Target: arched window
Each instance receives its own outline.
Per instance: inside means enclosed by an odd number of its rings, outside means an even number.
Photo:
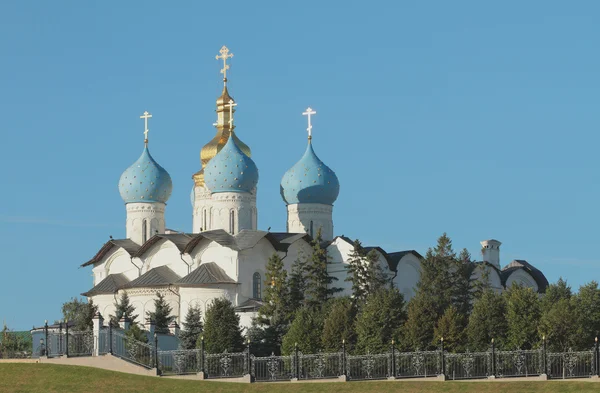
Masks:
[[[230,212],[230,233],[233,234],[235,233],[235,212],[236,211],[232,210]]]
[[[147,220],[143,220],[142,227],[142,244],[146,242],[147,238]]]
[[[253,275],[253,298],[256,299],[262,299],[262,286],[261,277],[260,273],[256,272]]]

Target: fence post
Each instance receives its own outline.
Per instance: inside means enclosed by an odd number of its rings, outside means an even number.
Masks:
[[[44,331],[45,337],[44,356],[48,356],[48,322],[49,321],[45,320]]]
[[[600,377],[600,350],[598,342],[598,337],[595,337],[595,349],[594,353],[595,359],[595,375],[596,377]]]
[[[251,348],[251,341],[249,337],[247,339],[247,355],[246,353],[247,359],[246,363],[247,365],[246,375],[251,375],[251,358],[250,354]]]
[[[63,354],[62,349],[63,351],[63,347],[62,326],[62,321],[63,320],[59,321],[59,326],[58,345],[58,351],[57,355],[59,355],[59,356]]]
[[[391,367],[390,374],[388,377],[389,381],[395,379],[396,366],[395,347],[395,343],[394,339],[392,339],[391,344]]]
[[[540,375],[541,379],[548,379],[547,360],[547,350],[546,339],[545,335],[543,335],[542,340],[542,365],[543,369]]]
[[[342,342],[342,371],[344,376],[347,376],[347,369],[346,354],[346,350],[345,339],[343,339]]]
[[[204,375],[205,371],[205,345],[204,338],[205,337],[201,336],[201,371]]]
[[[496,370],[495,365],[496,367],[496,362],[495,343],[494,338],[492,338],[491,343],[492,354],[491,357],[491,376],[496,377]]]
[[[159,375],[160,375],[160,371],[158,357],[158,337],[157,333],[154,333],[154,363],[156,370],[156,374]]]
[[[441,346],[440,344],[441,354],[441,372],[439,377],[443,380],[446,380],[445,369],[446,369],[445,364],[444,342],[444,338],[442,336],[440,339]]]
[[[294,353],[295,359],[295,376],[296,380],[299,380],[300,375],[299,354],[297,342],[295,342],[295,355]]]
[[[109,342],[109,354],[112,355],[113,353],[112,333],[112,323],[109,323],[109,338],[108,336]]]
[[[65,327],[66,331],[65,338],[65,355],[68,359],[69,355],[69,332],[68,319],[66,319],[65,322]]]

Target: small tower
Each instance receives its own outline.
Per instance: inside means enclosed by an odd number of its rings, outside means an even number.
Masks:
[[[223,68],[220,70],[223,75],[223,90],[221,95],[216,101],[217,122],[213,125],[217,128],[217,132],[213,139],[202,148],[200,153],[201,165],[202,169],[193,175],[194,187],[192,191],[193,219],[193,232],[196,233],[212,229],[216,229],[212,226],[212,213],[216,213],[212,207],[211,192],[206,186],[204,178],[205,174],[205,168],[209,161],[216,156],[219,151],[223,148],[232,135],[237,145],[242,152],[249,157],[251,156],[250,148],[245,144],[233,132],[233,126],[231,119],[236,109],[230,109],[229,104],[233,99],[229,94],[227,87],[227,71],[231,67],[226,61],[234,56],[227,47],[223,46],[215,59],[223,61]]]
[[[499,248],[502,243],[499,241],[494,239],[485,240],[480,242],[482,249],[482,253],[483,261],[487,262],[495,266],[500,270],[500,263],[499,252],[500,252]]]
[[[142,117],[145,121],[145,133],[144,149],[137,161],[124,171],[120,178],[119,185],[120,194],[126,205],[127,216],[126,223],[126,237],[132,240],[138,244],[142,244],[155,234],[165,232],[165,219],[164,215],[166,203],[172,193],[172,181],[170,175],[151,156],[148,147],[148,131],[147,124],[148,118],[153,117],[146,111]]]
[[[333,205],[339,194],[339,182],[336,174],[317,157],[312,147],[312,133],[311,116],[317,113],[310,108],[302,114],[308,116],[308,145],[302,158],[290,169],[284,174],[280,187],[281,195],[287,205],[287,231],[291,233],[306,233],[314,237],[320,227],[323,240],[333,240],[333,221],[332,217]]]
[[[236,234],[245,229],[256,230],[257,226],[256,189],[259,177],[258,170],[253,160],[243,152],[237,144],[233,128],[233,114],[230,115],[231,136],[225,145],[215,157],[210,160],[204,169],[204,177],[205,185],[211,194],[211,229],[222,229],[232,234]],[[229,107],[231,112],[236,104],[230,100]]]

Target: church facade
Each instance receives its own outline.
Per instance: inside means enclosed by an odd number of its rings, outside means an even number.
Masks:
[[[80,266],[92,266],[93,278],[92,288],[83,294],[95,303],[104,317],[114,314],[114,304],[122,292],[126,292],[142,319],[153,307],[157,292],[163,294],[180,324],[190,305],[199,305],[204,313],[213,299],[223,296],[232,302],[241,318],[241,325],[248,327],[262,301],[267,259],[276,252],[289,270],[295,260],[311,255],[311,238],[320,230],[331,261],[328,272],[339,279],[334,285],[343,289],[340,295],[350,295],[350,283],[346,282],[348,262],[353,250],[353,241],[344,236],[335,236],[333,208],[340,191],[340,185],[335,172],[321,161],[313,147],[311,117],[315,112],[309,108],[303,114],[308,117],[308,139],[305,151],[297,163],[284,174],[281,183],[281,195],[287,207],[287,231],[281,233],[259,230],[256,198],[260,172],[251,157],[251,150],[239,137],[234,124],[235,102],[227,89],[227,59],[233,55],[223,46],[217,59],[223,60],[224,88],[216,103],[216,135],[200,150],[201,169],[192,176],[194,183],[191,198],[193,212],[192,233],[181,233],[168,230],[166,226],[166,209],[173,185],[168,172],[153,159],[148,147],[148,111],[142,117],[145,121],[145,139],[142,154],[120,177],[119,192],[125,204],[126,220],[124,239],[111,239],[103,245],[93,258]],[[476,274],[481,278],[484,270],[494,290],[501,291],[515,282],[543,293],[548,283],[543,274],[526,261],[516,260],[503,267],[500,262],[500,242],[492,239],[481,242],[483,260]],[[394,285],[409,299],[413,296],[420,274],[421,255],[415,250],[387,251],[377,247],[365,247],[377,251],[380,263]]]

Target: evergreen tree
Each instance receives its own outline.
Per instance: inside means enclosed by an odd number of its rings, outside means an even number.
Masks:
[[[507,323],[508,327],[507,332],[506,344],[508,348],[519,349],[532,349],[538,344],[541,338],[538,334],[537,328],[540,316],[540,307],[538,294],[530,288],[525,288],[515,283],[512,286],[505,294],[507,303]]]
[[[596,337],[600,337],[600,289],[596,281],[593,281],[580,287],[577,295],[575,298],[575,305],[578,318],[578,349],[586,349],[590,347]]]
[[[201,335],[203,330],[203,324],[200,306],[196,305],[190,305],[188,309],[185,321],[182,325],[183,328],[179,334],[180,346],[183,349],[195,349],[198,339]]]
[[[306,261],[304,256],[302,254],[292,263],[289,280],[289,309],[290,315],[294,315],[299,308],[304,304],[306,287],[307,287],[305,272]]]
[[[473,265],[473,275],[477,278],[473,283],[473,292],[472,290],[473,300],[475,301],[479,300],[487,291],[492,290],[492,286],[491,286],[489,269],[486,263],[479,263]]]
[[[252,354],[255,356],[269,356],[272,354],[281,355],[281,342],[282,338],[280,332],[271,326],[260,325],[254,320],[247,334],[251,341],[252,345]]]
[[[128,338],[135,340],[139,342],[148,343],[148,336],[147,332],[142,329],[137,323],[132,323],[129,329],[125,332],[125,336]],[[135,348],[136,346],[132,343],[130,343],[130,348]]]
[[[148,319],[155,321],[155,332],[166,334],[170,332],[168,327],[171,322],[175,320],[175,316],[171,315],[172,308],[166,301],[164,295],[157,291],[157,297],[154,301],[154,306],[155,310],[153,312],[149,311],[146,314]]]
[[[365,288],[367,296],[378,291],[383,288],[389,287],[389,279],[384,271],[379,259],[379,253],[373,248],[366,256],[366,286]]]
[[[127,292],[122,292],[120,298],[114,302],[115,310],[115,314],[110,316],[110,324],[114,327],[119,327],[119,322],[124,315],[133,323],[135,323],[138,316],[135,312],[135,307],[131,304]]]
[[[444,233],[439,239],[436,247],[427,251],[426,256],[421,262],[421,273],[420,280],[417,284],[415,296],[408,304],[408,319],[403,331],[405,343],[411,348],[423,350],[430,347],[434,339],[434,330],[437,322],[448,308],[457,300],[455,284],[455,279],[457,259],[452,247],[452,243],[449,237]],[[456,308],[460,310],[464,305]]]
[[[329,302],[328,311],[324,320],[322,338],[322,346],[324,351],[331,352],[336,352],[340,350],[343,340],[345,341],[347,350],[352,350],[356,342],[356,335],[354,331],[354,322],[356,314],[355,308],[351,299],[347,297],[333,298]]]
[[[368,296],[365,303],[361,308],[356,319],[356,328],[357,340],[356,349],[358,353],[364,353],[368,351],[372,353],[380,353],[389,350],[393,338],[397,339],[399,330],[406,319],[406,314],[404,308],[405,303],[402,295],[396,288],[383,288]]]
[[[466,249],[463,249],[457,258],[451,262],[450,275],[453,283],[452,286],[453,293],[452,298],[452,305],[456,308],[458,313],[463,316],[462,320],[464,321],[466,327],[467,317],[471,311],[474,298],[474,288],[473,275],[476,265],[471,261],[471,257],[469,253]]]
[[[306,298],[306,303],[309,307],[320,308],[336,293],[342,290],[332,286],[333,282],[338,280],[336,277],[329,275],[328,269],[329,257],[326,249],[321,246],[323,241],[320,227],[316,236],[311,242],[312,250],[312,255],[306,266],[307,279]]]
[[[469,349],[477,351],[484,351],[488,349],[493,338],[497,346],[502,347],[505,342],[507,332],[506,307],[506,300],[504,296],[495,292],[491,289],[486,289],[483,294],[475,301],[471,315],[469,317],[467,329],[468,345]]]
[[[83,331],[92,330],[93,326],[93,318],[98,310],[98,306],[94,305],[92,300],[90,298],[89,302],[85,302],[76,298],[72,298],[70,302],[63,303],[62,310],[64,320],[74,323],[73,330],[78,331]]]
[[[539,325],[539,332],[540,336],[545,336],[547,341],[548,349],[552,351],[566,351],[577,343],[578,326],[577,322],[576,305],[574,299],[568,298],[561,298],[552,305],[547,305],[548,308],[542,313]]]
[[[367,267],[364,261],[366,257],[366,252],[364,249],[360,240],[356,239],[353,244],[353,252],[349,256],[347,271],[347,277],[344,281],[351,282],[352,297],[355,304],[362,304],[366,298],[367,276]]]
[[[434,347],[439,344],[443,337],[445,349],[451,352],[458,352],[463,350],[465,338],[464,321],[464,315],[459,313],[455,306],[449,306],[437,323],[437,325],[434,330],[434,338],[431,345]]]
[[[218,298],[213,300],[206,310],[204,329],[205,350],[210,353],[237,352],[241,352],[244,348],[244,342],[239,324],[239,317],[235,312],[234,308],[231,302],[224,298]]]
[[[547,287],[545,292],[543,296],[541,297],[540,306],[542,314],[550,311],[557,302],[562,299],[571,299],[572,295],[572,291],[570,286],[568,286],[567,282],[561,278],[555,283],[551,284]]]
[[[323,311],[318,309],[303,306],[297,312],[294,319],[282,341],[282,355],[289,355],[295,352],[295,344],[297,344],[299,350],[304,353],[311,354],[316,353],[322,349],[321,340],[323,325]]]

